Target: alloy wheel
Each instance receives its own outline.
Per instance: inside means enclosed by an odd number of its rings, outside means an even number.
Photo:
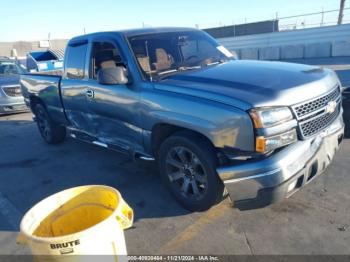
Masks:
[[[38,108],[36,116],[39,129],[41,133],[47,141],[48,139],[49,141],[51,134],[51,130],[50,125],[47,118],[45,113],[42,108]]]
[[[166,169],[167,175],[169,179],[172,184],[181,195],[187,198],[198,200],[204,197],[207,189],[207,175],[204,168],[202,163],[196,154],[189,149],[185,147],[181,146],[171,148],[166,157]]]

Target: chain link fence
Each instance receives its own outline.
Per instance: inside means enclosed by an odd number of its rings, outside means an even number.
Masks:
[[[309,28],[320,27],[324,26],[337,25],[338,21],[339,9],[333,10],[323,10],[316,12],[306,14],[290,16],[286,17],[278,17],[278,14],[276,14],[276,20],[279,20],[279,31],[293,30]],[[350,7],[344,8],[343,24],[350,23]]]
[[[248,18],[242,19],[237,19],[245,22],[239,23],[235,23],[233,20],[231,23],[227,23],[219,22],[217,27],[213,26],[214,23],[208,24],[196,24],[195,27],[203,29],[220,28],[231,27],[236,28],[241,27],[247,25],[252,25],[261,23],[261,21],[267,21],[271,22],[271,32],[282,31],[296,30],[300,29],[311,28],[326,26],[337,25],[338,21],[339,9],[327,10],[321,9],[321,10],[310,13],[281,17],[277,13],[269,19],[264,19],[257,21],[252,20]],[[343,14],[343,24],[350,23],[350,7],[345,7]]]

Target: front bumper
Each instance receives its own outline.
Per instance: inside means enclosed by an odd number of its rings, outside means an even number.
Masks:
[[[29,111],[29,109],[26,105],[22,97],[21,99],[15,98],[14,99],[10,98],[8,99],[0,98],[0,115],[3,114],[7,114],[23,112]]]
[[[290,196],[317,176],[325,171],[327,167],[331,162],[336,152],[343,137],[344,131],[344,127],[342,114],[328,128],[314,138],[304,141],[300,141],[287,147],[265,159],[252,161],[239,165],[224,167],[219,168],[217,171],[236,207],[242,210],[258,208],[266,206]]]

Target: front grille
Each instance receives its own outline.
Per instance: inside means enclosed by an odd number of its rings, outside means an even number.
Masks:
[[[337,88],[321,97],[315,99],[311,101],[308,101],[302,104],[297,105],[292,108],[298,120],[299,132],[302,139],[306,139],[312,137],[326,128],[335,120],[340,113],[341,109],[341,93],[338,85]],[[328,111],[327,109],[331,102],[336,102],[336,107],[334,111]]]
[[[304,123],[300,125],[300,130],[301,128],[302,135],[304,138],[313,136],[330,125],[336,118],[338,115],[340,110],[340,106],[338,105],[336,110],[333,113],[329,114],[325,114],[315,119]]]
[[[18,97],[22,96],[21,90],[19,84],[17,87],[17,85],[15,86],[3,86],[2,88],[4,92],[7,96],[14,97]]]
[[[339,97],[340,93],[340,89],[336,88],[335,90],[328,94],[310,102],[305,103],[297,106],[295,107],[294,108],[295,113],[299,119],[309,114],[326,106],[330,101],[334,101]]]

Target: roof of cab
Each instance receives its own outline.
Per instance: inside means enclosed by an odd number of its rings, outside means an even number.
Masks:
[[[155,33],[162,33],[177,32],[181,32],[188,31],[199,30],[194,28],[180,27],[159,27],[157,28],[147,28],[135,29],[131,29],[119,31],[121,33],[129,37],[131,36],[142,35],[150,34]]]
[[[156,28],[150,28],[130,29],[114,31],[99,32],[78,36],[73,38],[69,41],[74,41],[86,39],[92,36],[97,36],[105,34],[118,34],[123,35],[127,37],[157,33],[181,32],[188,31],[195,31],[199,30],[194,28],[180,27],[160,27]]]

